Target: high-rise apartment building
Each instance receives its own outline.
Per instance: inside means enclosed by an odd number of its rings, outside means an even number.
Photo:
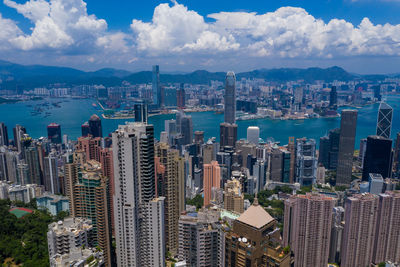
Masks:
[[[93,227],[93,236],[94,244],[100,246],[103,251],[106,264],[106,266],[112,266],[112,244],[111,219],[109,195],[109,181],[108,177],[103,176],[100,163],[95,161],[89,161],[83,165],[78,173],[78,179],[73,188],[73,201],[72,214],[77,217],[87,218],[91,220]]]
[[[41,185],[43,184],[42,177],[42,171],[40,167],[40,160],[38,148],[35,144],[31,145],[25,149],[25,161],[28,166],[29,170],[30,182],[34,184]]]
[[[166,248],[173,255],[177,255],[178,245],[178,222],[180,214],[184,209],[185,195],[184,159],[179,156],[179,151],[174,149],[170,149],[167,143],[159,143],[156,147],[156,158],[160,164],[156,167],[158,171],[162,166],[163,172],[162,178],[157,184],[157,190],[158,196],[162,196],[165,197],[164,203],[165,209],[165,220],[166,218],[165,226]]]
[[[374,244],[377,222],[377,212],[379,201],[379,197],[376,195],[365,193],[367,194],[354,195],[346,199],[345,206],[345,223],[342,242],[341,257],[341,266],[346,267],[359,267],[370,266],[372,259],[374,248]]]
[[[221,170],[219,165],[217,161],[212,161],[211,164],[204,164],[203,167],[203,177],[204,183],[203,181],[204,201],[204,205],[205,207],[211,204],[212,196],[212,188],[216,188],[218,189],[220,188],[221,178]]]
[[[178,259],[182,261],[186,261],[187,266],[197,267],[204,266],[224,266],[224,247],[225,243],[222,225],[219,220],[220,214],[217,210],[202,210],[197,213],[192,213],[181,215],[179,221],[179,240]]]
[[[392,148],[392,140],[379,136],[368,136],[367,141],[367,146],[363,164],[363,170],[362,181],[368,181],[370,172],[371,173],[381,174],[383,178],[391,178],[392,170],[392,161],[393,157]]]
[[[225,183],[224,200],[224,208],[227,210],[240,214],[244,212],[244,195],[242,192],[242,187],[240,181],[236,179],[231,179],[233,180],[230,180]]]
[[[154,126],[142,123],[129,123],[125,125],[120,125],[118,129],[112,134],[115,195],[114,196],[114,220],[117,260],[117,266],[145,266],[149,256],[147,252],[151,250],[147,241],[149,239],[151,227],[148,223],[149,219],[142,220],[147,213],[148,203],[155,198],[155,175],[154,152]]]
[[[330,247],[329,258],[329,262],[332,263],[340,263],[341,247],[342,240],[343,236],[344,222],[344,213],[345,211],[343,207],[339,206],[340,207],[334,207],[333,212],[332,220],[331,237]]]
[[[141,261],[141,266],[164,267],[165,265],[166,248],[165,237],[165,225],[168,220],[164,216],[164,211],[165,197],[158,197],[160,198],[155,198],[145,204],[145,208],[143,211],[144,219],[144,223],[148,229],[147,230],[147,236],[140,241],[144,244],[145,249],[142,250]]]
[[[236,78],[234,72],[231,71],[227,73],[225,81],[225,93],[224,98],[225,102],[224,107],[225,108],[224,115],[224,122],[226,123],[235,124],[236,108]]]
[[[375,244],[373,250],[372,262],[376,264],[387,261],[396,262],[400,262],[400,218],[399,214],[400,206],[400,191],[388,191],[384,194],[379,194],[379,202],[375,238]]]
[[[235,147],[235,144],[237,140],[237,125],[235,124],[225,123],[221,123],[220,126],[220,147],[221,149],[225,147],[226,146]]]
[[[355,110],[343,110],[341,114],[341,121],[339,143],[338,158],[336,182],[337,185],[349,185],[351,181],[352,173],[353,159],[355,139],[357,122],[357,116],[358,112]]]
[[[153,104],[158,107],[162,106],[161,105],[161,89],[160,80],[159,65],[154,65],[152,68],[152,86],[153,100]]]
[[[294,267],[321,266],[327,266],[328,262],[332,220],[332,212],[336,199],[319,194],[311,193],[304,195],[294,195],[285,201],[284,220],[284,233],[283,240],[285,246],[289,245],[294,253]]]
[[[76,150],[79,151],[83,151],[85,155],[85,161],[94,160],[100,162],[101,141],[101,137],[94,137],[90,135],[85,137],[80,137],[78,138],[78,142],[76,146]]]
[[[47,127],[47,131],[48,139],[53,143],[57,144],[61,144],[62,142],[61,127],[59,124],[55,123],[50,123]]]
[[[74,248],[79,248],[83,246],[88,247],[93,247],[92,235],[93,236],[92,232],[93,228],[89,219],[77,218],[66,218],[62,221],[52,223],[48,226],[47,239],[49,255],[50,258],[55,255],[58,254],[62,255],[67,254]]]
[[[376,134],[377,136],[381,136],[385,138],[389,138],[391,137],[391,133],[393,114],[393,108],[385,102],[381,102],[380,106],[379,106],[377,122]]]

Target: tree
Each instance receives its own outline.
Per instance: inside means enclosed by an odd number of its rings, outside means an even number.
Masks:
[[[200,209],[203,205],[204,201],[203,197],[199,194],[197,195],[192,199],[188,199],[186,200],[186,204],[196,206],[197,209]]]

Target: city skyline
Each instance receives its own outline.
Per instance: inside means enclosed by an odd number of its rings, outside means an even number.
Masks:
[[[276,4],[258,4],[253,1],[245,4],[235,3],[228,5],[214,3],[208,8],[202,5],[185,1],[150,1],[144,4],[133,1],[132,5],[137,5],[132,14],[124,10],[117,19],[118,5],[105,12],[100,2],[73,0],[30,1],[19,3],[9,0],[5,0],[0,6],[1,41],[0,58],[24,64],[46,64],[81,68],[87,70],[93,70],[105,67],[113,67],[136,71],[150,68],[153,64],[163,64],[165,71],[185,71],[198,69],[223,70],[227,67],[237,72],[252,69],[263,68],[328,66],[339,65],[352,72],[364,73],[396,73],[399,67],[398,59],[400,51],[397,45],[400,20],[391,12],[400,4],[395,1],[340,1],[320,3],[292,1],[283,6]],[[324,11],[327,5],[330,11]]]

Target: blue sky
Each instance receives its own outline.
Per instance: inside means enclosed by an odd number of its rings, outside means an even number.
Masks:
[[[353,72],[364,73],[389,73],[400,72],[400,0],[319,0],[288,1],[222,0],[141,1],[69,0],[0,0],[0,59],[26,64],[39,64],[69,66],[87,70],[93,70],[104,67],[115,67],[134,71],[148,69],[154,64],[159,64],[164,71],[189,71],[200,69],[224,71],[228,70],[243,71],[258,68],[328,66],[337,65]]]

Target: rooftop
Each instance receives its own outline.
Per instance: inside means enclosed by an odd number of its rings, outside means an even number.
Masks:
[[[256,228],[258,229],[274,221],[275,220],[263,207],[259,205],[257,199],[255,199],[253,205],[251,206],[243,213],[241,215],[237,220],[241,222]]]

